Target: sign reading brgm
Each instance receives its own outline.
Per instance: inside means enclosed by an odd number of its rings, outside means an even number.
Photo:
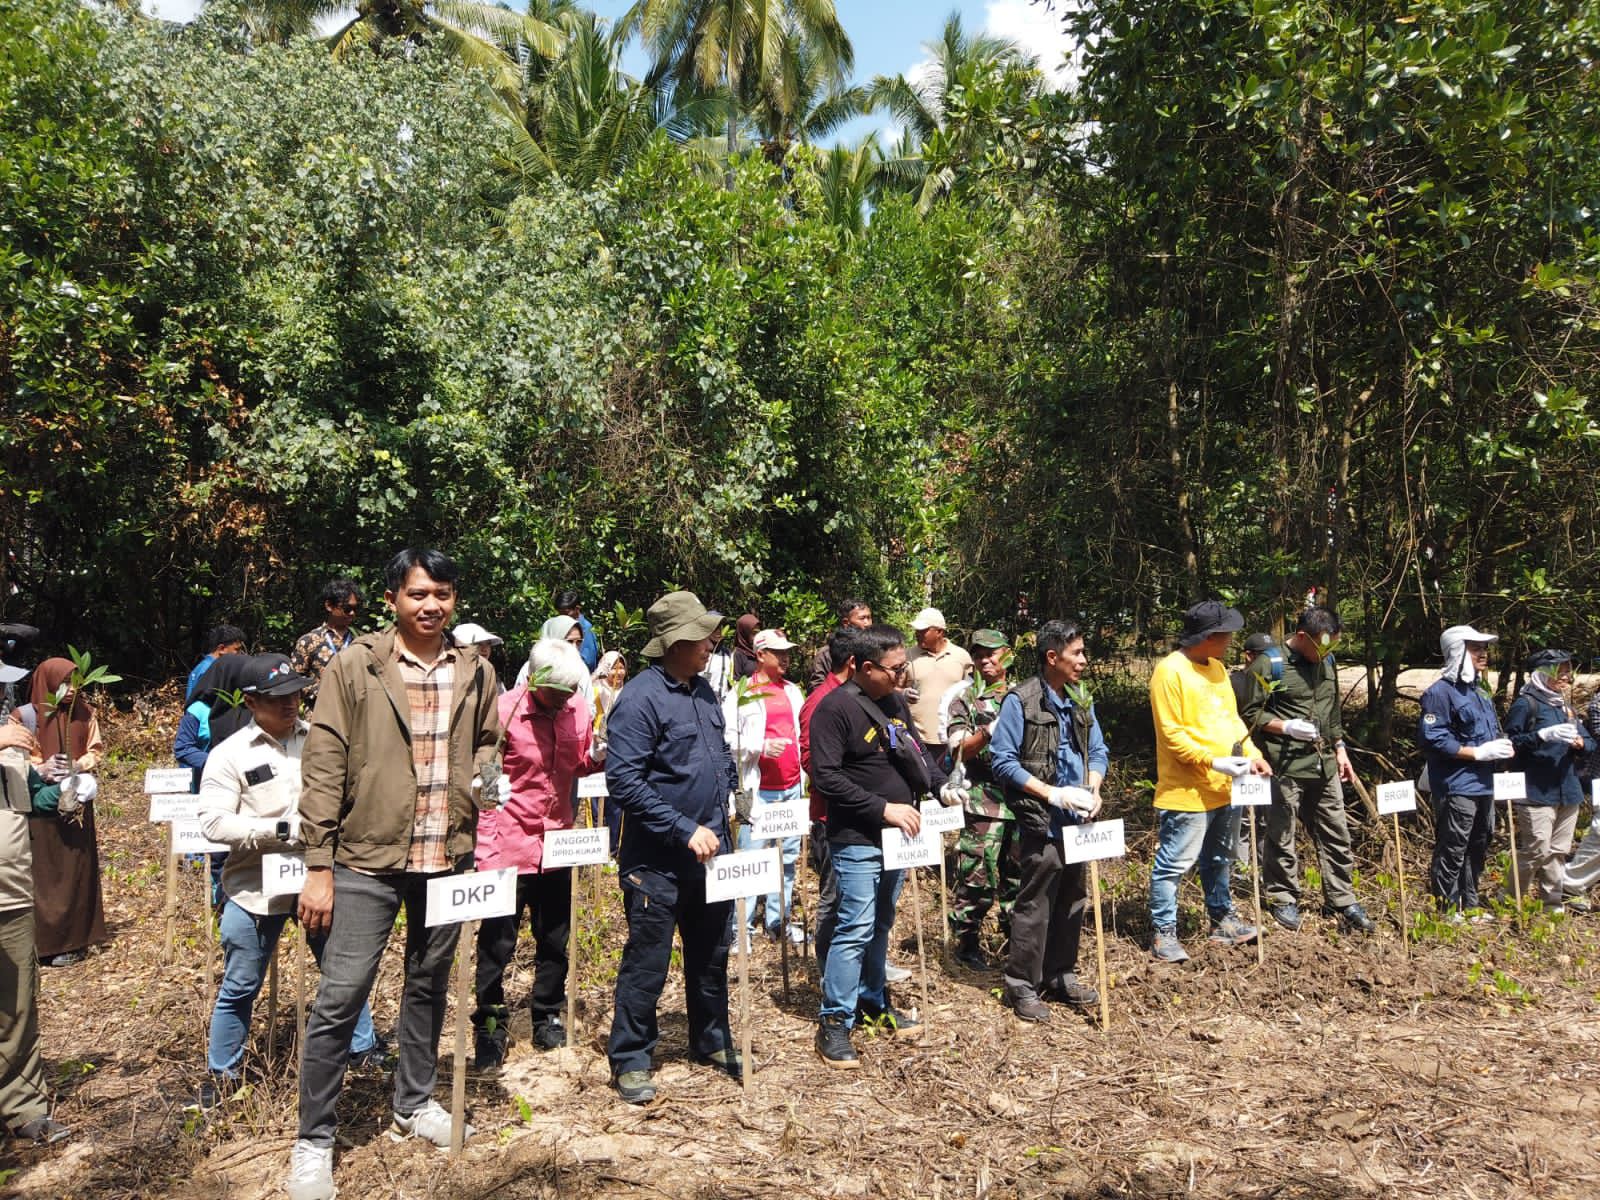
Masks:
[[[1376,789],[1376,798],[1377,810],[1380,815],[1388,815],[1416,811],[1417,805],[1415,784],[1411,781],[1407,780],[1393,783],[1381,784]]]

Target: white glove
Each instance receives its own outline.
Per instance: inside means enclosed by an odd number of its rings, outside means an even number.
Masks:
[[[513,790],[508,776],[502,773],[494,780],[494,791],[495,795],[494,802],[497,806],[503,806],[509,802]]]
[[[1051,806],[1085,815],[1093,812],[1096,807],[1096,801],[1093,793],[1086,789],[1074,786],[1057,786],[1050,789],[1048,802]]]
[[[596,736],[592,742],[589,756],[592,764],[599,765],[605,762],[608,750],[608,743],[604,737]]]
[[[1567,722],[1538,730],[1538,737],[1546,743],[1559,742],[1569,743],[1578,740],[1581,736],[1575,723]]]
[[[1319,735],[1319,731],[1315,723],[1305,719],[1291,719],[1283,722],[1283,734],[1290,738],[1303,741],[1315,741]]]
[[[1480,762],[1486,762],[1504,760],[1513,758],[1515,753],[1514,747],[1509,739],[1502,737],[1481,745],[1468,748],[1474,760]]]
[[[71,772],[62,781],[58,802],[57,815],[72,816],[93,801],[98,792],[98,783],[96,777],[88,773]]]
[[[941,804],[948,807],[961,806],[967,798],[967,791],[963,785],[952,778],[941,787],[938,794],[938,798]]]
[[[1251,765],[1251,759],[1241,756],[1229,756],[1213,759],[1211,763],[1212,770],[1231,778],[1239,778],[1249,773]]]

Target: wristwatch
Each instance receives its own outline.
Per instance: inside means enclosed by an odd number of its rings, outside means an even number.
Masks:
[[[290,823],[286,820],[280,820],[276,822],[275,831],[275,835],[278,841],[288,841],[290,833]]]

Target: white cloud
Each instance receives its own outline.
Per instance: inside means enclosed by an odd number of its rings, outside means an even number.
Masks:
[[[1053,87],[1059,89],[1068,85],[1077,75],[1077,44],[1063,25],[1063,4],[1057,4],[1048,8],[1028,0],[987,0],[985,12],[985,32],[1012,40],[1037,59],[1040,69]]]
[[[175,22],[184,23],[190,22],[197,16],[201,6],[201,0],[143,0],[140,7],[147,15]]]

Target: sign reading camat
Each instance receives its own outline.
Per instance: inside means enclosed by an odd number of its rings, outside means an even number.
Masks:
[[[769,850],[763,849],[726,854],[713,858],[706,868],[706,898],[709,903],[767,894],[778,890],[782,881],[777,857]]]
[[[263,893],[266,897],[298,894],[303,888],[306,872],[304,852],[291,853],[269,853],[263,855],[261,864]]]
[[[550,830],[544,833],[542,867],[548,869],[566,868],[605,863],[609,857],[609,830],[602,826],[593,829]]]
[[[425,924],[429,927],[515,914],[517,871],[514,866],[499,870],[445,876],[428,880],[427,888],[427,918]]]
[[[1065,864],[1120,857],[1125,854],[1125,828],[1122,818],[1079,825],[1068,825],[1063,830],[1063,848],[1062,859]]]

